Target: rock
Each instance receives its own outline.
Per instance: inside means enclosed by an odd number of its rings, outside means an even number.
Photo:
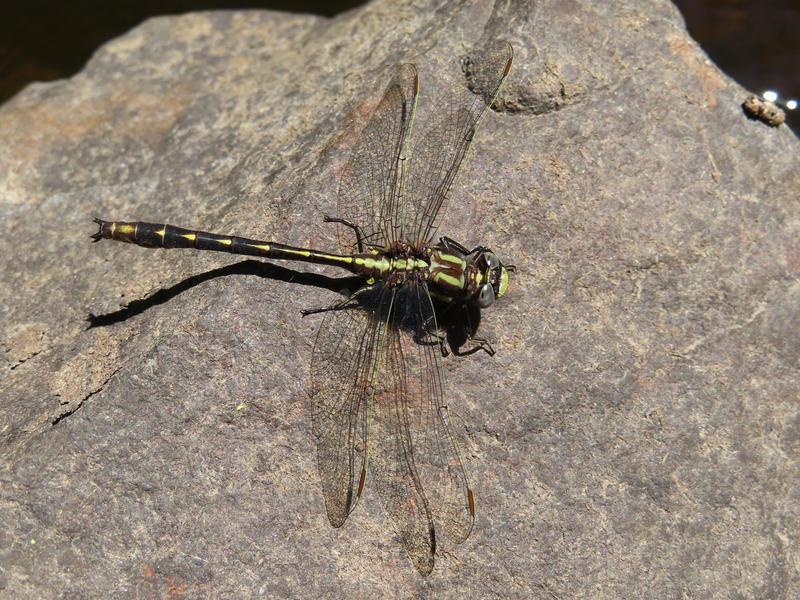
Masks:
[[[0,108],[0,198],[2,202],[0,338],[6,362],[0,382],[0,587],[12,597],[286,596],[300,591],[312,596],[563,597],[788,597],[797,586],[798,381],[800,359],[800,246],[798,140],[785,126],[774,129],[746,117],[740,106],[746,93],[705,58],[670,2],[635,2],[374,3],[333,19],[265,12],[205,13],[154,19],[98,50],[83,72],[69,80],[31,86]],[[335,212],[336,179],[352,143],[345,125],[362,118],[382,90],[393,63],[412,60],[421,68],[420,128],[463,82],[455,59],[478,38],[508,38],[517,52],[511,77],[477,135],[440,231],[468,245],[484,243],[518,267],[509,296],[484,313],[482,328],[498,355],[445,359],[450,405],[465,428],[462,449],[476,495],[477,521],[466,543],[442,549],[431,578],[415,572],[370,489],[343,529],[329,527],[319,489],[305,388],[317,320],[300,318],[299,309],[330,304],[332,291],[292,283],[295,271],[237,266],[233,256],[89,243],[93,217],[153,221],[325,248],[334,248],[335,230],[320,215]]]

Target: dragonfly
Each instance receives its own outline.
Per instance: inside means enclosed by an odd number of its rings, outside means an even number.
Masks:
[[[341,301],[329,307],[303,311],[303,315],[323,314],[312,351],[309,392],[318,468],[327,516],[333,528],[342,526],[362,496],[368,477],[416,569],[424,576],[432,572],[439,538],[458,544],[469,536],[475,519],[475,498],[459,452],[445,397],[442,357],[449,355],[444,322],[446,313],[478,314],[507,293],[512,265],[504,265],[490,249],[481,245],[470,249],[447,237],[436,239],[441,214],[481,117],[492,104],[511,66],[514,51],[507,41],[493,40],[471,50],[461,62],[470,89],[444,108],[418,138],[411,136],[419,91],[419,72],[413,64],[398,64],[378,104],[366,122],[340,176],[337,217],[324,216],[324,222],[339,224],[336,253],[155,223],[95,220],[99,227],[92,240],[110,239],[150,248],[189,248],[338,267],[350,272],[359,282]],[[449,345],[454,354],[495,353],[488,341],[476,336],[477,324],[468,323],[464,347]]]

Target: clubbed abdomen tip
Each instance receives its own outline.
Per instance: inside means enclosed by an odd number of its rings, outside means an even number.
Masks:
[[[90,236],[93,242],[97,242],[102,239],[111,237],[109,229],[110,223],[97,218],[92,220],[99,225],[98,231]]]

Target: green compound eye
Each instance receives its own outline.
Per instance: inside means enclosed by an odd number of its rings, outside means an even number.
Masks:
[[[501,267],[498,289],[496,295],[497,299],[503,297],[506,293],[508,289],[509,285],[509,280],[508,271],[505,267]]]

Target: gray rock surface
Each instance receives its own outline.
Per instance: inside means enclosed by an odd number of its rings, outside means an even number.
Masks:
[[[19,598],[330,596],[335,597],[665,597],[786,598],[798,591],[798,494],[800,326],[799,140],[785,126],[775,129],[745,117],[740,105],[748,94],[709,63],[667,1],[435,2],[396,3],[383,0],[333,19],[263,12],[211,13],[154,19],[100,49],[82,72],[69,80],[31,86],[0,109],[0,343],[5,361],[0,374],[0,596]],[[477,495],[477,524],[465,544],[444,549],[430,578],[416,573],[370,490],[344,528],[334,531],[327,523],[317,478],[305,390],[316,321],[299,317],[300,308],[329,304],[331,291],[253,276],[212,276],[237,258],[210,253],[162,252],[88,240],[92,217],[158,221],[291,243],[333,247],[335,232],[319,220],[335,210],[336,179],[351,141],[341,133],[375,101],[394,62],[413,59],[422,69],[422,122],[460,81],[455,59],[479,36],[509,39],[516,48],[515,64],[507,86],[476,138],[441,231],[467,244],[485,243],[519,267],[508,299],[485,312],[482,330],[499,353],[446,360],[450,403],[465,427],[463,449]],[[87,314],[107,314],[159,292],[163,301],[114,324],[87,329]]]

